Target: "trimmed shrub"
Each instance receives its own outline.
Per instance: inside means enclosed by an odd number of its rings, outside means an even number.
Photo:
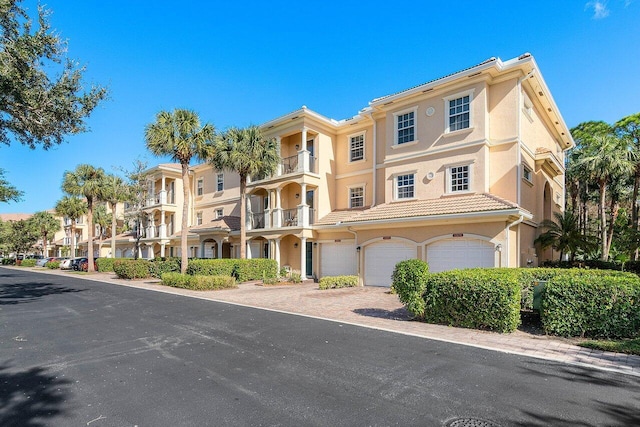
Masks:
[[[2,265],[15,265],[16,261],[14,258],[3,258],[2,261]]]
[[[551,279],[544,288],[542,296],[541,322],[546,333],[564,336],[580,336],[616,338],[634,337],[640,335],[640,278],[621,275],[604,275],[574,274],[572,275],[559,275]]]
[[[357,287],[359,283],[359,277],[351,275],[345,275],[343,276],[326,276],[320,279],[319,284],[319,289],[323,290],[326,289],[332,289],[350,287]]]
[[[149,264],[151,263],[147,260],[141,259],[136,260],[130,259],[116,259],[113,264],[114,273],[120,278],[127,279],[149,278],[151,277]]]
[[[50,261],[46,263],[45,262],[45,267],[51,269],[59,269],[60,267],[60,261]]]
[[[114,272],[113,266],[114,264],[115,258],[97,258],[96,261],[97,271],[102,272]]]
[[[150,261],[150,272],[151,276],[157,278],[161,278],[163,273],[174,272],[180,272],[181,262],[180,258],[156,258]]]
[[[422,318],[424,314],[425,304],[423,297],[424,292],[428,275],[428,264],[422,260],[414,259],[409,259],[396,264],[395,268],[392,274],[392,291],[398,294],[399,299],[405,306],[410,313],[417,317]]]
[[[36,263],[36,260],[34,259],[25,259],[24,261],[23,259],[20,265],[23,267],[35,267]]]
[[[244,282],[252,280],[259,280],[265,278],[275,278],[278,274],[278,265],[275,259],[258,258],[254,259],[237,259],[233,274],[238,282]]]
[[[213,276],[193,275],[195,276],[185,275],[174,272],[171,272],[162,274],[162,284],[168,286],[194,290],[212,290],[236,287],[236,282],[234,278],[229,276]]]
[[[423,319],[428,322],[468,328],[495,330],[501,332],[513,332],[520,323],[521,290],[516,272],[505,269],[468,269],[450,271],[432,274],[427,276],[424,298],[425,305]]]
[[[193,260],[190,260],[187,267],[187,274],[192,275],[212,275],[233,276],[236,259],[197,259]]]
[[[187,269],[187,274],[194,275],[218,275],[235,277],[238,282],[244,282],[252,280],[260,280],[266,278],[277,278],[278,270],[277,262],[272,259],[198,259],[189,262]]]
[[[290,281],[297,284],[302,282],[302,279],[300,271],[294,270],[293,269],[290,273],[289,278]]]

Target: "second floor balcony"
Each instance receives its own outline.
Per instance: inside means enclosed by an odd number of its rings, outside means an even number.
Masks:
[[[175,205],[175,194],[171,191],[166,191],[162,190],[158,192],[149,196],[146,201],[145,207],[168,204]]]
[[[256,213],[248,212],[246,222],[247,230],[267,229],[293,227],[308,227],[314,224],[315,220],[315,210],[309,206],[305,205],[301,205],[291,209],[278,209],[268,210]]]
[[[308,151],[301,151],[296,155],[282,158],[278,164],[275,173],[267,177],[254,177],[249,181],[254,182],[261,181],[289,175],[308,173],[314,174],[318,174],[318,159]]]

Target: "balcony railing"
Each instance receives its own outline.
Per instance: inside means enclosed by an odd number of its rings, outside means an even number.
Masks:
[[[282,210],[282,218],[281,223],[282,227],[293,227],[298,226],[298,209],[296,208],[294,209],[290,209]]]
[[[251,229],[261,229],[265,228],[265,216],[264,212],[262,213],[252,213],[251,216]]]
[[[294,155],[294,156],[287,157],[282,159],[281,162],[281,175],[284,175],[292,173],[298,172],[298,155]]]
[[[146,206],[152,206],[160,204],[175,204],[175,194],[171,191],[161,191],[151,195],[146,202]]]
[[[308,211],[308,217],[309,225],[313,225],[314,223],[315,213],[315,209],[311,208],[309,208]]]

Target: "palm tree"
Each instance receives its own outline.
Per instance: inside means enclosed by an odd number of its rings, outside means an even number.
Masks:
[[[77,220],[87,213],[87,205],[85,201],[79,197],[65,196],[57,202],[54,209],[57,215],[68,218],[71,223],[72,251],[72,257],[76,256],[75,223],[76,225]]]
[[[181,164],[183,189],[183,204],[181,234],[181,273],[186,273],[188,261],[187,248],[189,195],[190,186],[189,165],[192,159],[204,160],[212,155],[212,144],[215,133],[214,125],[208,124],[201,126],[198,115],[193,111],[181,109],[176,109],[172,112],[162,111],[156,115],[156,122],[146,126],[145,133],[146,146],[156,156],[168,156]]]
[[[93,227],[93,212],[94,202],[100,200],[102,187],[105,177],[105,173],[103,169],[86,164],[77,165],[76,171],[69,171],[65,172],[62,186],[63,191],[74,196],[84,196],[87,202],[88,220],[87,219],[88,231],[88,272],[94,272],[94,266],[93,239],[94,232]]]
[[[48,256],[47,245],[48,240],[50,236],[60,230],[60,221],[53,215],[49,212],[45,211],[41,211],[35,213],[30,219],[38,231],[43,242],[43,254],[45,257]]]
[[[245,195],[246,191],[247,178],[268,175],[274,173],[280,160],[278,153],[277,141],[273,139],[265,140],[258,126],[251,126],[244,129],[230,128],[216,140],[215,153],[210,161],[214,168],[220,170],[232,170],[240,175],[240,225],[241,229],[240,238],[240,256],[242,260],[246,257],[246,229],[245,225],[246,207]]]
[[[107,230],[111,224],[112,218],[107,212],[105,204],[99,204],[94,210],[93,217],[94,224],[99,227],[98,240],[98,252],[100,255],[102,244],[102,238],[105,237]]]
[[[541,245],[543,249],[551,247],[555,250],[560,252],[560,256],[559,260],[562,260],[565,253],[567,252],[571,253],[570,260],[573,261],[578,250],[582,249],[587,250],[592,245],[587,236],[584,236],[581,232],[578,219],[572,211],[566,211],[562,213],[554,212],[555,221],[547,219],[541,222],[540,227],[546,230],[537,237],[534,242]]]
[[[116,249],[116,244],[117,214],[116,210],[118,203],[128,201],[130,198],[130,189],[121,178],[115,175],[108,175],[105,179],[103,186],[102,199],[107,202],[108,202],[111,209],[111,257],[115,257]]]
[[[582,168],[589,180],[597,184],[599,191],[599,209],[598,214],[601,226],[600,233],[601,257],[604,261],[608,260],[607,231],[607,221],[605,213],[606,191],[608,184],[612,181],[624,178],[633,171],[634,165],[631,159],[633,153],[629,150],[625,140],[610,134],[597,135],[589,141],[583,148],[582,158],[577,159],[576,167]]]

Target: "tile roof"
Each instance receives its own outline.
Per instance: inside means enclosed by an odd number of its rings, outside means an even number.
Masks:
[[[0,219],[3,221],[16,221],[25,220],[30,218],[34,215],[33,214],[23,213],[7,213],[3,214],[0,214]]]
[[[189,232],[193,233],[193,232],[197,233],[200,231],[210,230],[231,231],[240,230],[240,218],[236,216],[224,216],[219,218],[215,219],[208,223],[206,223],[196,226],[190,228]]]
[[[381,204],[369,209],[357,211],[334,211],[317,221],[314,225],[332,225],[338,222],[347,223],[353,223],[367,221],[432,216],[449,214],[485,212],[514,209],[519,208],[517,204],[486,193],[447,197],[427,200],[416,200]]]

